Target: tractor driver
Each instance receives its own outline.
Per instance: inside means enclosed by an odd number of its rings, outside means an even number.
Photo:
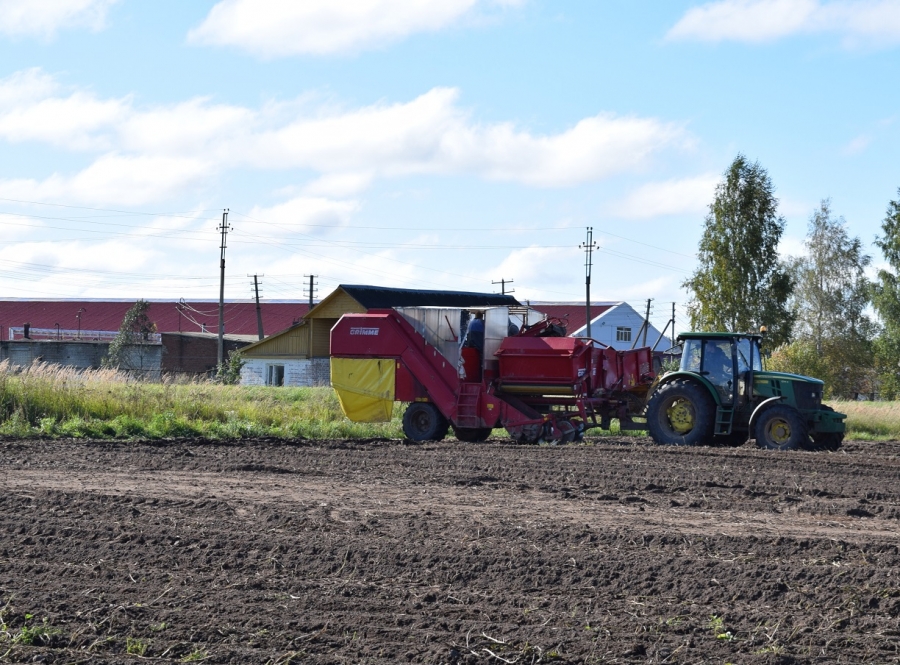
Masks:
[[[707,341],[703,363],[704,372],[723,398],[723,402],[729,402],[732,396],[733,374],[732,361],[730,355],[726,350],[730,351],[730,342],[717,342]]]

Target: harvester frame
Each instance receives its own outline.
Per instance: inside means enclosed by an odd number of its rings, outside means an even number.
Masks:
[[[409,403],[403,419],[404,432],[412,441],[441,440],[451,427],[459,440],[484,441],[495,428],[504,427],[514,440],[523,443],[580,441],[586,428],[607,427],[615,417],[623,429],[643,430],[646,425],[633,419],[642,411],[644,398],[654,378],[651,351],[647,347],[621,352],[590,339],[559,336],[559,322],[545,321],[509,336],[510,311],[504,307],[463,309],[407,308],[344,315],[332,330],[332,381],[345,413],[354,420],[387,420],[393,400]],[[476,309],[484,315],[488,332],[480,349],[466,344],[466,318]]]

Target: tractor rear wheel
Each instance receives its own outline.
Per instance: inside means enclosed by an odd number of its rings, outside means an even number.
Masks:
[[[651,396],[647,409],[647,425],[651,436],[656,443],[667,445],[695,445],[708,442],[712,439],[715,405],[708,391],[702,386],[690,381],[674,380],[660,388]]]
[[[492,433],[492,428],[466,428],[453,426],[454,436],[460,441],[477,443],[485,441]]]
[[[809,439],[808,431],[805,423],[798,412],[794,409],[786,405],[776,405],[769,408],[761,414],[756,424],[756,442],[759,447],[774,450],[794,450],[804,445]]]
[[[439,441],[445,437],[449,428],[449,422],[432,403],[414,402],[407,407],[403,417],[403,431],[408,438],[414,441]]]

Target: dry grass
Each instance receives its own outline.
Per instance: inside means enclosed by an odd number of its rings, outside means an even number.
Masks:
[[[829,403],[836,411],[847,414],[847,433],[846,438],[860,440],[900,440],[900,402],[834,401]]]
[[[160,383],[141,382],[124,373],[106,369],[82,371],[38,363],[24,369],[12,367],[6,362],[0,364],[0,433],[9,436],[140,437],[159,438],[181,436],[203,436],[215,438],[234,438],[258,436],[321,438],[401,437],[399,416],[384,424],[352,423],[342,416],[334,391],[329,388],[278,388],[230,386],[201,381],[166,380]]]
[[[332,388],[279,388],[228,386],[197,380],[190,381],[168,378],[159,383],[144,383],[127,374],[109,369],[79,371],[72,368],[38,363],[26,368],[15,368],[5,361],[0,364],[0,435],[19,437],[49,436],[147,438],[204,436],[214,438],[269,436],[284,438],[348,438],[403,437],[400,419],[403,407],[396,408],[392,422],[380,424],[352,423],[343,416]],[[900,439],[900,402],[844,402],[830,403],[836,410],[847,414],[848,439],[879,440]],[[610,434],[618,434],[615,421]]]

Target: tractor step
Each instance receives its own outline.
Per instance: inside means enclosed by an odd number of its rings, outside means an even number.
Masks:
[[[716,435],[730,435],[732,431],[734,410],[732,408],[719,406],[716,411],[716,417],[714,433]]]

